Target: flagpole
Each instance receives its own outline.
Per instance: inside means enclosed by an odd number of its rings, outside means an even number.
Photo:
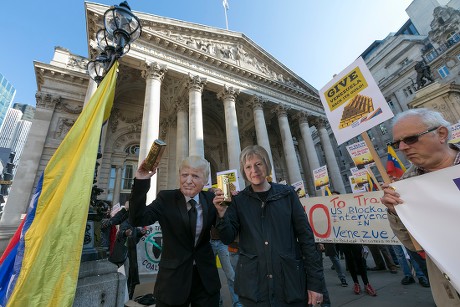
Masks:
[[[224,9],[226,24],[226,30],[228,30],[228,20],[227,11],[229,7],[228,2],[228,0],[223,0],[222,2]]]

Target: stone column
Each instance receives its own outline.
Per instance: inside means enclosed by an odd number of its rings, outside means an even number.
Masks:
[[[324,151],[328,170],[329,175],[331,179],[334,189],[343,194],[346,193],[339,166],[335,157],[335,155],[329,135],[326,129],[326,118],[315,118],[315,125],[317,128],[322,146]]]
[[[36,109],[35,114],[25,147],[28,149],[23,152],[21,158],[10,192],[9,196],[0,221],[0,226],[12,226],[17,227],[20,222],[21,214],[26,213],[31,197],[34,192],[34,183],[36,174],[40,175],[38,171],[42,154],[45,144],[46,138],[50,128],[50,124],[53,116],[56,105],[60,103],[61,97],[41,92],[37,92],[35,96],[36,98]]]
[[[304,183],[306,191],[307,191],[310,196],[315,196],[316,192],[314,188],[313,178],[309,163],[304,140],[302,139],[298,139],[298,146],[300,159],[304,174],[304,179],[305,179]]]
[[[224,85],[224,89],[217,95],[218,99],[222,100],[224,105],[225,120],[226,128],[226,138],[229,169],[236,169],[239,176],[238,178],[240,187],[244,187],[244,179],[240,173],[239,162],[239,156],[241,152],[240,137],[238,127],[237,115],[236,110],[235,104],[236,98],[239,94],[239,89],[238,89]]]
[[[188,155],[189,146],[188,141],[189,141],[188,120],[188,106],[186,101],[180,99],[176,101],[177,123],[176,138],[176,166],[175,173],[176,179],[179,172],[179,168],[181,163]]]
[[[277,115],[283,146],[284,154],[286,162],[288,168],[289,180],[289,185],[294,183],[302,180],[298,162],[294,145],[292,135],[289,124],[287,113],[288,107],[282,105],[278,105],[274,110]]]
[[[98,87],[98,84],[91,78],[89,78],[87,90],[85,95],[83,107],[85,107],[86,106],[88,102],[96,91]],[[93,59],[97,57],[99,53],[99,48],[90,47],[89,54],[89,59]]]
[[[146,79],[146,87],[144,103],[143,115],[141,132],[139,156],[139,163],[143,161],[146,157],[154,140],[159,138],[160,114],[160,104],[161,84],[167,69],[165,65],[161,65],[156,62],[151,63],[145,63],[142,73],[142,77]],[[151,184],[150,189],[147,195],[147,203],[149,203],[155,199],[157,192],[157,175],[154,175],[151,179]]]
[[[123,165],[117,165],[115,166],[116,170],[116,174],[114,186],[113,197],[112,203],[113,205],[117,204],[120,200],[121,184],[122,177]],[[120,204],[121,206],[125,204]]]
[[[122,180],[122,174],[124,163],[126,159],[127,155],[125,152],[117,152],[112,154],[111,160],[111,164],[114,165],[116,170],[114,186],[112,203],[113,205],[117,204],[120,200],[120,196]],[[123,205],[125,204],[121,204],[119,205]]]
[[[189,92],[189,155],[199,156],[204,158],[204,139],[203,124],[202,101],[202,92],[207,82],[206,78],[202,78],[198,76],[191,76],[189,73],[189,79],[187,85]]]
[[[303,143],[308,159],[309,167],[312,173],[308,174],[309,178],[313,178],[312,171],[320,167],[320,163],[315,148],[315,146],[310,128],[308,122],[308,113],[299,113],[298,117],[299,123],[299,127],[302,135]],[[313,186],[314,187],[314,182]]]
[[[270,160],[272,164],[271,176],[273,182],[277,182],[276,177],[273,160],[266,124],[264,115],[263,106],[266,102],[262,97],[258,96],[253,96],[249,102],[250,107],[252,107],[253,111],[254,121],[257,139],[257,144],[265,148],[268,153]]]
[[[84,106],[86,106],[86,105],[96,91],[97,89],[97,84],[94,80],[90,78],[89,81],[88,86],[85,97],[84,102]]]

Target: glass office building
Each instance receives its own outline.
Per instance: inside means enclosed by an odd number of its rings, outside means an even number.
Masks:
[[[11,105],[13,100],[16,93],[16,90],[8,80],[0,73],[0,129],[3,124],[6,115],[8,110]]]

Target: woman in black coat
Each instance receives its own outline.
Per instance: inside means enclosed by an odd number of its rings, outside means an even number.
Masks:
[[[236,270],[235,285],[235,292],[239,295],[241,303],[246,307],[257,306],[300,306],[304,307],[308,304],[320,304],[323,299],[322,294],[323,272],[320,258],[315,248],[314,237],[306,216],[296,193],[292,187],[268,182],[267,177],[272,167],[266,150],[260,146],[249,146],[242,151],[240,157],[241,172],[245,180],[249,181],[250,185],[233,198],[229,207],[223,206],[223,194],[221,190],[217,190],[214,200],[219,216],[216,227],[219,231],[221,240],[226,244],[231,244],[239,233],[239,259]]]

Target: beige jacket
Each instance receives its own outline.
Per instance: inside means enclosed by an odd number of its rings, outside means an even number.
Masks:
[[[432,295],[437,306],[440,307],[451,307],[460,306],[460,297],[456,290],[446,278],[443,273],[430,258],[427,254],[426,261],[431,288]],[[390,226],[397,237],[406,248],[413,251],[417,251],[411,239],[410,234],[398,216],[388,212],[388,219],[390,223]]]

